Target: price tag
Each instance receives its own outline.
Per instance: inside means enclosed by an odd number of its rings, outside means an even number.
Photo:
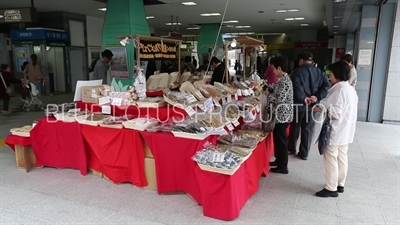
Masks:
[[[232,101],[232,97],[229,93],[227,97],[227,103],[233,102]]]
[[[187,97],[186,97],[189,103],[193,103],[198,101],[197,100],[194,96],[190,94],[191,95],[187,95]]]
[[[230,123],[225,126],[229,129],[228,130],[230,131],[234,130],[234,126]]]
[[[201,91],[202,92],[207,95],[211,95],[210,94],[206,89],[202,88],[200,89]]]
[[[241,89],[238,89],[236,94],[239,96],[242,96],[242,92]]]
[[[249,91],[250,95],[254,95],[254,90],[253,89],[249,89]]]
[[[33,122],[35,123],[32,123],[32,130],[36,125],[38,123]]]
[[[227,103],[226,98],[222,98],[222,105],[226,105]]]
[[[189,107],[185,108],[186,113],[191,117],[192,116],[196,114],[196,113],[191,106],[187,106]]]
[[[76,109],[72,109],[68,110],[68,113],[73,113],[80,112],[80,108],[74,108]]]
[[[109,115],[111,114],[111,106],[109,105],[103,105],[101,106],[102,112],[102,114]]]
[[[99,105],[111,104],[109,103],[111,103],[111,99],[108,95],[107,97],[103,97],[99,98]]]
[[[199,105],[199,107],[202,111],[206,112],[206,109],[204,105]]]
[[[201,99],[204,98],[204,97],[199,90],[196,90],[195,93],[196,96]]]
[[[212,156],[213,162],[222,162],[224,161],[226,152],[213,152],[213,158]]]
[[[236,127],[240,125],[239,121],[236,119],[232,121],[232,124]]]
[[[212,98],[211,97],[209,98],[204,102],[204,106],[206,110],[207,111],[209,112],[213,110],[214,108],[214,106]]]
[[[245,96],[249,96],[250,95],[247,89],[243,90],[242,91],[243,95]]]
[[[256,108],[256,112],[259,113],[260,111],[260,105],[257,105]]]
[[[113,97],[112,102],[111,104],[117,106],[121,106],[123,101],[123,99],[121,98],[114,98]]]
[[[220,107],[221,107],[221,104],[216,100],[214,100],[214,102],[215,106]]]
[[[93,98],[97,98],[99,96],[97,94],[93,93],[92,93],[91,97]]]
[[[236,93],[234,97],[234,98],[237,102],[238,98],[238,94]]]
[[[250,85],[252,83],[248,80],[247,80],[244,82],[248,85]]]

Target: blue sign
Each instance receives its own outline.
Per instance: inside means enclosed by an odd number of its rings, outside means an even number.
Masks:
[[[42,40],[49,41],[70,42],[70,37],[69,33],[62,31],[57,31],[42,29],[38,30],[11,30],[11,40],[13,41]]]

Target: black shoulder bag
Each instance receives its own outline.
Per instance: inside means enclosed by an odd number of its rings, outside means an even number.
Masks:
[[[318,147],[320,155],[323,155],[326,150],[329,143],[332,130],[332,127],[330,123],[329,111],[328,111],[323,124],[319,137],[318,142]]]

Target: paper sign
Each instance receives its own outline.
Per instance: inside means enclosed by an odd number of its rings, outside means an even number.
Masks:
[[[214,102],[215,106],[220,107],[221,107],[221,104],[216,100],[214,100]]]
[[[102,114],[109,115],[111,114],[111,106],[109,105],[103,105],[101,106],[102,112]]]
[[[201,91],[202,92],[207,95],[211,95],[210,94],[206,89],[202,88],[200,89]]]
[[[204,106],[207,112],[209,112],[213,110],[214,108],[214,106],[212,98],[211,97],[209,98],[204,102]]]
[[[199,107],[202,111],[206,112],[206,109],[204,105],[199,105]]]
[[[196,90],[195,93],[196,96],[201,99],[204,98],[204,97],[199,90]]]
[[[237,119],[236,119],[232,121],[232,124],[236,127],[240,125],[240,124]]]
[[[242,92],[241,89],[238,89],[236,94],[239,96],[242,96]]]
[[[240,82],[241,85],[245,87],[249,87],[248,86],[245,82]]]
[[[245,82],[248,86],[249,84],[250,86],[251,82],[247,80]]]
[[[225,126],[229,129],[228,130],[230,131],[234,130],[234,126],[230,123]]]
[[[196,113],[191,106],[187,106],[189,107],[185,108],[186,113],[191,117],[192,116],[196,114]]]
[[[114,98],[113,97],[112,102],[111,104],[117,106],[121,106],[122,104],[123,99],[121,98]]]
[[[247,91],[249,90],[244,89],[246,90],[242,90],[244,96],[248,96],[251,94]]]
[[[191,95],[189,95],[186,97],[189,103],[193,103],[198,101],[197,100],[194,96],[190,94]]]
[[[250,95],[254,95],[254,93],[253,89],[249,89],[249,91]]]
[[[256,112],[259,113],[260,111],[260,105],[257,105],[256,108]]]
[[[236,93],[234,97],[234,98],[237,102],[238,98],[238,94]]]
[[[222,105],[226,105],[227,103],[226,98],[222,98]]]
[[[103,97],[99,98],[99,105],[111,104],[109,103],[111,103],[111,99],[108,95],[107,97]]]
[[[232,101],[232,97],[229,93],[227,97],[227,103],[233,102]]]

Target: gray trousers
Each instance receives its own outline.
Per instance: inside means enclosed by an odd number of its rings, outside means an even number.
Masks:
[[[311,147],[311,142],[315,123],[314,118],[315,118],[312,111],[294,111],[294,120],[290,125],[289,142],[288,147],[288,151],[296,155],[297,150],[296,148],[300,133],[301,131],[301,141],[298,154],[302,157],[308,157],[309,151]]]

